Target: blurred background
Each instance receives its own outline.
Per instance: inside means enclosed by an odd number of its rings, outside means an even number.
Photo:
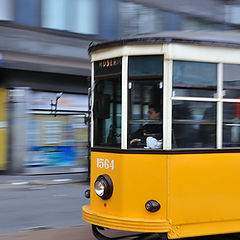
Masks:
[[[0,169],[3,173],[12,174],[57,173],[86,172],[88,168],[88,128],[87,124],[88,110],[88,91],[90,75],[90,63],[88,53],[88,46],[93,41],[113,40],[135,34],[161,31],[218,30],[240,30],[240,1],[222,0],[167,0],[43,0],[0,0]]]

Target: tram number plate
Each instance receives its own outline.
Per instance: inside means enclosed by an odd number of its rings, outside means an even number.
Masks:
[[[103,159],[101,158],[97,158],[97,168],[102,168],[114,170],[114,160]]]

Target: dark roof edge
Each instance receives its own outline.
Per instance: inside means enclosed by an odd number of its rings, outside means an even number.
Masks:
[[[89,46],[88,51],[89,54],[97,50],[101,49],[114,47],[126,45],[143,44],[151,44],[172,43],[179,43],[188,44],[201,45],[212,46],[231,47],[235,47],[240,48],[240,43],[232,42],[218,41],[208,40],[204,40],[190,39],[186,38],[186,39],[182,38],[168,37],[145,37],[143,38],[122,39],[121,40],[111,41],[95,44],[91,43]]]

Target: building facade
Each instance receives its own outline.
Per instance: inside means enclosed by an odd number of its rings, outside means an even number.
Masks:
[[[0,29],[1,34],[0,45],[1,66],[0,71],[0,103],[1,107],[0,118],[0,141],[4,143],[0,149],[1,161],[0,165],[1,169],[13,173],[78,172],[87,171],[88,130],[87,126],[88,108],[88,80],[90,73],[90,64],[87,51],[90,37],[85,35],[66,33],[53,30],[46,31],[42,29],[16,25],[11,23],[1,22]]]
[[[125,36],[131,34],[172,30],[219,30],[240,29],[240,0],[206,0],[200,1],[182,0],[180,5],[179,0],[171,0],[167,1],[161,0],[49,0],[0,0],[0,20],[11,21],[19,25],[51,29],[55,29],[84,34],[96,34],[106,39],[113,39]]]

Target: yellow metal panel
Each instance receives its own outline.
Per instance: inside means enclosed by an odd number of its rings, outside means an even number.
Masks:
[[[0,88],[0,170],[6,170],[7,166],[7,90],[5,89]]]
[[[168,238],[173,239],[181,238],[186,237],[202,236],[207,235],[213,235],[220,234],[235,233],[240,231],[240,220],[235,220],[237,221],[215,221],[203,223],[187,224],[186,225],[174,226],[171,227],[171,231],[168,234]]]
[[[240,232],[240,190],[239,186],[240,178],[240,153],[184,154],[167,155],[155,154],[124,154],[92,152],[91,187],[91,205],[83,207],[83,218],[90,223],[115,229],[149,232],[168,232],[168,237],[173,239],[176,238],[235,232]],[[107,174],[112,178],[114,187],[113,194],[109,200],[103,200],[95,194],[93,185],[97,177],[102,174]],[[148,212],[145,208],[145,203],[152,199],[156,200],[161,204],[161,208],[158,212],[152,213]],[[114,160],[114,169],[109,168],[107,169],[97,167],[97,158]]]
[[[161,156],[157,155],[123,154],[93,152],[91,159],[91,175],[92,179],[91,186],[91,211],[104,215],[118,217],[143,220],[148,221],[157,220],[159,221],[166,220],[167,204],[167,180],[166,178],[167,156],[163,155]],[[114,188],[112,197],[108,200],[103,200],[96,195],[94,189],[94,183],[97,177],[102,174],[108,174],[112,179]],[[154,213],[148,212],[145,208],[145,203],[149,200],[155,200],[159,202],[161,206],[160,210]],[[97,158],[103,159],[114,160],[114,169],[109,168],[107,169],[97,167]]]
[[[169,187],[169,217],[171,220],[171,224],[180,227],[181,237],[194,235],[195,236],[202,235],[207,224],[207,223],[211,223],[222,227],[217,231],[220,233],[230,231],[229,224],[222,224],[225,222],[239,219],[240,213],[240,190],[239,186],[240,178],[239,172],[240,172],[240,153],[222,153],[220,154],[197,154],[175,155],[169,156],[168,163]],[[213,228],[210,227],[206,232],[217,233]],[[240,227],[238,227],[238,231],[240,231]]]

